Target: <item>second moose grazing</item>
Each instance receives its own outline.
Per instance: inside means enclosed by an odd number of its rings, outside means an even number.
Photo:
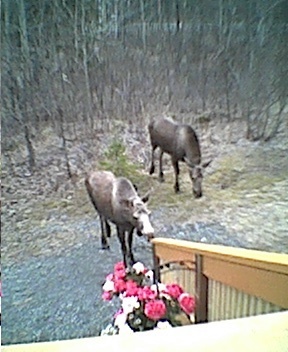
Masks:
[[[118,238],[120,240],[124,263],[132,265],[135,261],[132,251],[133,232],[136,227],[137,233],[145,235],[149,241],[154,235],[154,231],[149,218],[150,213],[145,204],[148,200],[148,196],[140,198],[134,186],[127,178],[121,177],[117,178],[111,171],[96,171],[90,173],[85,180],[85,185],[90,199],[99,215],[101,224],[101,234],[102,248],[109,248],[107,239],[110,235],[110,226],[108,221],[114,223],[116,226]],[[127,239],[128,249],[126,243],[126,233]]]
[[[151,163],[150,170],[150,174],[154,174],[155,168],[154,161],[156,148],[160,147],[159,164],[159,179],[162,183],[164,180],[164,176],[162,166],[162,161],[163,153],[170,154],[175,174],[175,180],[174,189],[176,193],[180,191],[179,184],[179,171],[180,173],[178,162],[183,161],[186,163],[189,169],[189,173],[193,186],[193,193],[196,199],[202,196],[202,181],[203,177],[202,173],[202,169],[208,166],[211,161],[210,161],[205,164],[201,164],[201,156],[200,145],[196,134],[192,127],[186,124],[180,124],[166,118],[151,120],[148,127],[152,149]]]

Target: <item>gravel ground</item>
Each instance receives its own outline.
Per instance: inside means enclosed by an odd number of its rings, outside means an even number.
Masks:
[[[71,222],[69,226],[71,231],[77,230],[78,235],[82,237],[82,241],[69,248],[62,249],[55,254],[43,255],[27,258],[18,263],[2,266],[4,294],[2,301],[3,324],[2,329],[2,344],[22,343],[57,340],[95,336],[110,322],[113,314],[117,309],[117,301],[103,302],[101,296],[101,286],[107,274],[112,271],[114,263],[122,259],[117,237],[113,235],[110,241],[111,247],[109,251],[101,251],[99,239],[92,235],[100,231],[98,221],[86,221]],[[222,225],[215,223],[195,223],[162,225],[161,235],[180,239],[250,248],[255,248],[256,244],[251,243],[246,239],[231,235]],[[152,252],[149,243],[142,237],[135,236],[134,243],[134,252],[137,259],[145,263],[148,267],[152,267]],[[55,225],[48,223],[44,230],[46,233],[55,231]],[[58,223],[57,230],[67,232],[67,220],[62,226]],[[282,248],[282,243],[270,243],[272,249]],[[154,220],[160,217],[160,211],[153,214]]]
[[[84,337],[97,335],[110,321],[116,309],[117,302],[103,302],[101,296],[101,287],[106,276],[112,270],[115,263],[121,259],[121,255],[118,240],[115,235],[111,238],[111,251],[104,251],[99,248],[100,242],[97,238],[91,236],[84,238],[83,242],[62,251],[56,255],[41,256],[27,259],[22,262],[2,267],[3,290],[2,309],[2,340],[2,344],[36,342]],[[152,256],[148,245],[143,238],[135,238],[135,254],[138,259],[148,264]],[[95,221],[91,221],[90,224],[84,223],[83,232],[93,228],[95,233]],[[71,228],[75,228],[75,224],[71,224]]]
[[[107,274],[112,270],[115,263],[121,259],[120,245],[115,235],[111,237],[110,251],[100,250],[99,223],[87,197],[73,191],[72,187],[65,189],[68,183],[62,182],[64,175],[57,176],[58,168],[55,158],[55,169],[51,168],[51,162],[44,177],[42,172],[31,178],[22,175],[23,170],[17,169],[17,176],[11,177],[8,171],[3,179],[2,229],[3,233],[1,246],[3,294],[2,303],[2,344],[25,343],[95,336],[111,321],[113,314],[117,309],[118,301],[103,302],[101,296],[101,286]],[[211,153],[216,155],[210,169],[210,182],[206,183],[203,197],[196,201],[190,198],[191,186],[186,172],[181,173],[184,192],[175,198],[172,189],[172,177],[167,174],[167,181],[163,184],[155,183],[155,191],[158,202],[152,210],[152,221],[157,235],[201,242],[288,253],[288,157],[288,138],[284,137],[265,145],[242,142],[227,145],[218,143],[209,146]],[[152,255],[151,248],[144,238],[135,236],[134,247],[135,258],[152,268]],[[57,193],[52,191],[60,185],[62,187]],[[43,189],[52,193],[42,193]]]

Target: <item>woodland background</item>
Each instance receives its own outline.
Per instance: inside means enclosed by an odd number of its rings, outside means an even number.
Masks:
[[[138,187],[140,195],[152,188],[150,204],[151,220],[157,236],[200,242],[287,253],[288,249],[288,64],[288,1],[281,0],[1,0],[1,223],[1,270],[3,274],[3,313],[2,344],[68,339],[95,335],[108,324],[115,309],[111,306],[106,309],[101,299],[103,279],[121,257],[117,235],[111,236],[111,252],[101,251],[99,221],[85,190],[83,179],[86,172],[100,166],[130,178]],[[201,144],[203,160],[212,158],[212,162],[205,171],[202,198],[195,200],[192,195],[191,184],[185,165],[181,163],[180,185],[182,193],[175,195],[173,188],[173,173],[170,158],[164,157],[165,182],[160,184],[156,175],[148,176],[150,153],[147,125],[150,118],[161,115],[175,116],[175,120],[191,124],[197,133]],[[134,236],[134,250],[136,258],[147,264],[152,261],[151,247],[142,237]]]
[[[145,126],[150,116],[160,113],[185,114],[191,123],[197,117],[203,120],[226,119],[227,123],[239,119],[245,121],[246,137],[250,140],[269,140],[275,136],[284,117],[288,88],[288,24],[288,3],[283,0],[274,1],[244,0],[76,0],[3,0],[1,7],[1,55],[2,77],[1,91],[2,121],[2,167],[13,175],[18,154],[26,174],[32,174],[43,166],[40,157],[41,142],[49,137],[56,138],[60,150],[64,157],[60,167],[64,166],[68,179],[81,170],[70,161],[69,150],[77,143],[90,140],[92,145],[97,134],[109,133],[114,125],[135,126]]]

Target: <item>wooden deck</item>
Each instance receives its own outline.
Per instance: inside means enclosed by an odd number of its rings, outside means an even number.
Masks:
[[[195,316],[196,322],[204,322],[244,317],[279,311],[288,309],[288,255],[226,246],[198,243],[189,241],[161,238],[153,238],[155,268],[161,268],[157,272],[158,279],[165,283],[176,282],[180,284],[188,291],[196,296],[196,312]],[[174,263],[165,270],[165,263]]]
[[[186,352],[204,352],[216,351],[227,352],[254,352],[258,351],[265,352],[287,352],[288,342],[288,312],[280,312],[270,314],[252,317],[187,326],[165,330],[143,332],[126,335],[119,335],[53,342],[28,344],[24,345],[3,346],[1,351],[6,352],[93,352],[97,351],[122,352],[173,352],[177,351]]]
[[[163,282],[179,282],[187,291],[196,296],[196,311],[195,318],[197,323],[208,322],[203,324],[198,324],[165,330],[156,330],[126,335],[109,336],[50,342],[2,346],[1,351],[6,352],[74,352],[83,351],[136,352],[187,351],[256,352],[288,352],[288,255],[199,243],[162,238],[152,239],[156,274],[160,277]]]

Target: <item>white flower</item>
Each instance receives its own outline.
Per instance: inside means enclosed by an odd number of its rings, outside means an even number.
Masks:
[[[196,323],[195,322],[195,313],[194,312],[190,314],[189,317],[192,324]]]
[[[135,271],[137,275],[144,272],[145,268],[146,267],[142,264],[144,263],[138,262],[136,263],[131,267],[135,270]]]
[[[132,334],[135,332],[128,326],[130,325],[126,324],[122,326],[121,326],[119,330],[119,334]]]
[[[107,325],[107,327],[101,331],[100,336],[111,335],[115,335],[117,334],[117,330],[112,324],[108,324],[110,325]]]
[[[172,325],[167,321],[159,321],[157,324],[156,328],[159,329],[163,329],[172,328]]]
[[[145,276],[151,283],[152,284],[154,280],[154,274],[152,270],[150,270],[146,272],[145,275]]]
[[[151,289],[155,292],[157,293],[158,291],[161,292],[165,291],[166,289],[166,285],[161,283],[157,283],[157,285],[155,284],[151,285]]]
[[[152,285],[151,288],[155,293],[158,293],[159,291],[159,298],[165,298],[171,300],[171,296],[167,293],[165,292],[166,290],[166,285],[161,283],[157,283],[157,285],[155,284]]]
[[[114,324],[116,326],[120,329],[126,324],[127,316],[127,314],[123,313],[119,314],[118,314],[115,319]]]
[[[140,306],[140,304],[137,297],[133,296],[129,297],[124,297],[122,301],[123,314],[124,312],[126,315],[132,312],[133,312],[134,309],[138,309]]]
[[[110,280],[106,280],[106,281],[103,286],[104,287],[102,287],[104,291],[111,292],[109,291],[114,291],[114,282]]]

